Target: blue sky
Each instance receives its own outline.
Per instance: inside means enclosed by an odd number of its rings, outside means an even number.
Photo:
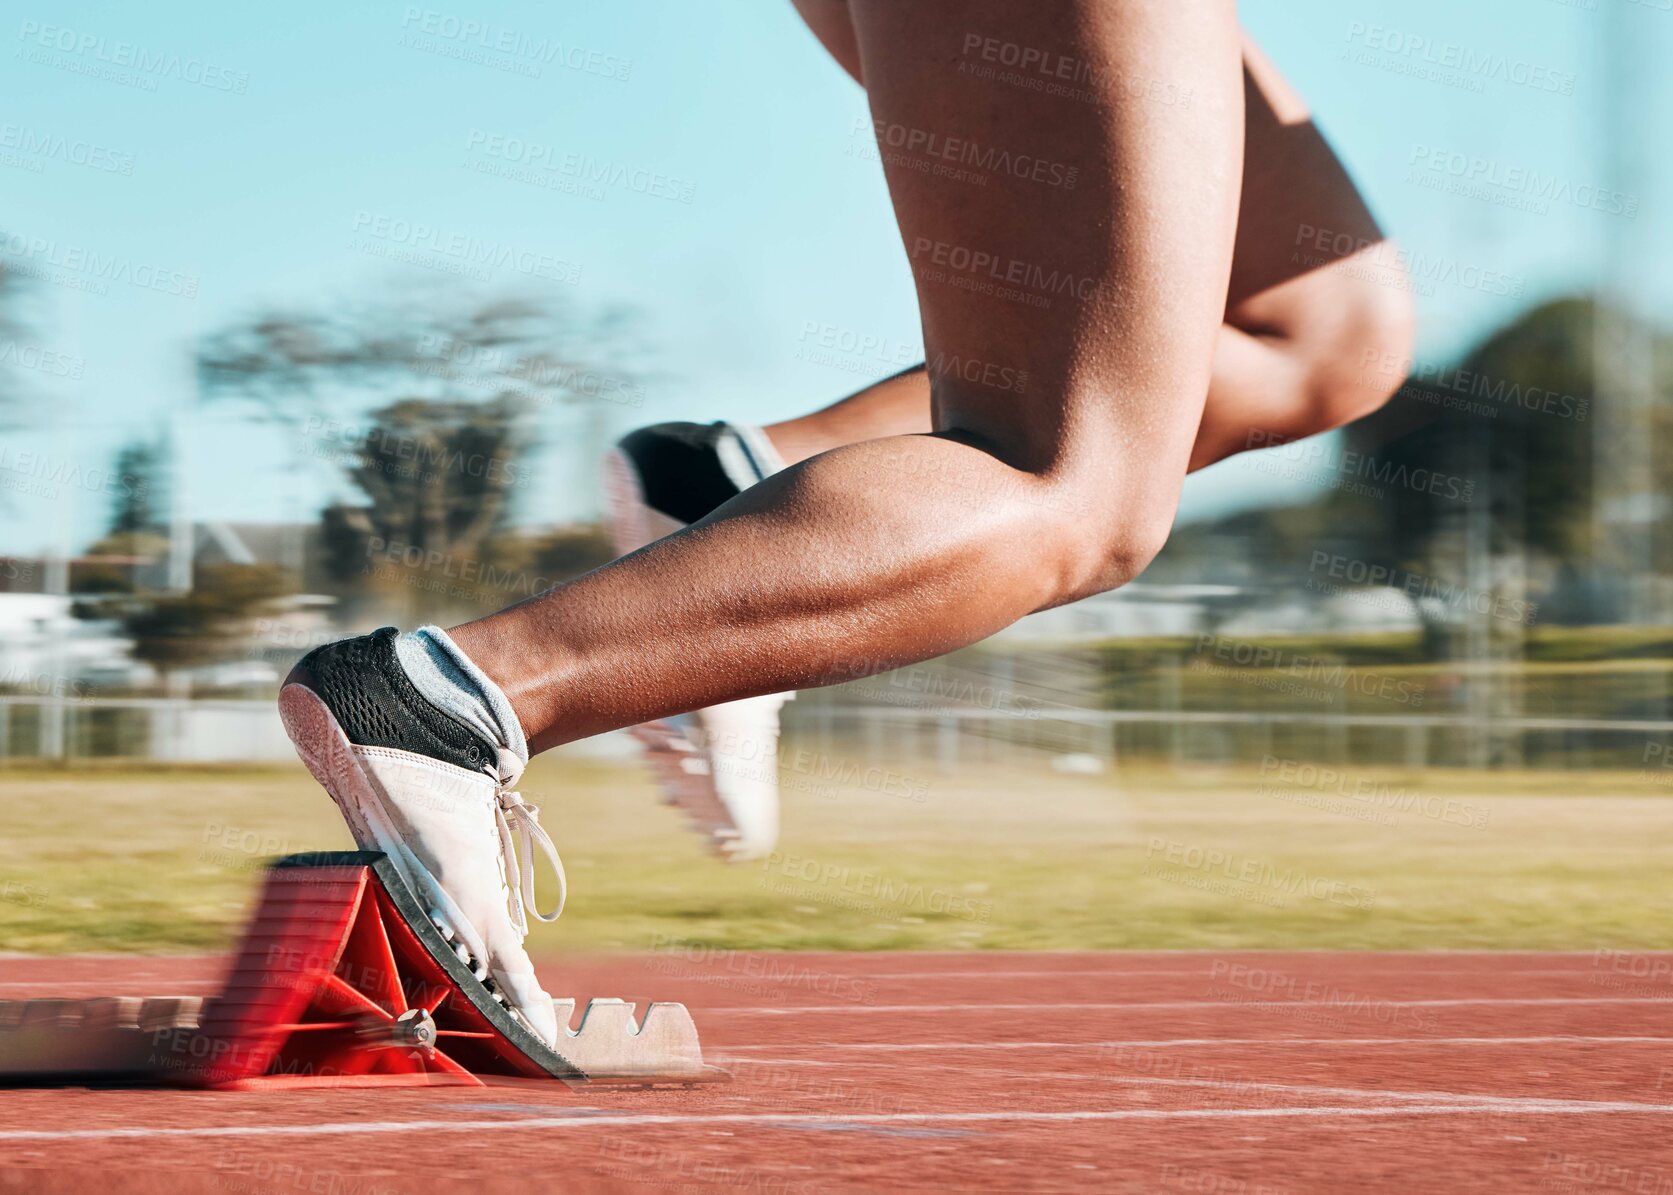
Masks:
[[[0,29],[0,256],[49,277],[34,290],[33,328],[10,351],[29,355],[26,425],[0,435],[0,554],[86,540],[100,528],[110,501],[94,480],[52,486],[41,478],[63,464],[91,475],[124,440],[187,410],[185,495],[195,518],[311,519],[334,485],[330,468],[303,464],[271,430],[192,406],[191,349],[196,338],[262,306],[322,307],[420,287],[457,289],[445,255],[420,249],[426,269],[390,260],[389,251],[413,247],[412,226],[502,245],[552,278],[495,270],[489,288],[547,287],[584,310],[625,303],[641,313],[644,367],[657,373],[642,408],[611,411],[618,428],[662,418],[766,420],[828,401],[912,359],[919,343],[911,284],[877,165],[865,151],[864,97],[806,33],[789,5],[600,0],[594,3],[287,5],[24,3]],[[1673,50],[1673,0],[1247,0],[1243,19],[1306,96],[1386,225],[1438,275],[1421,300],[1423,358],[1443,357],[1533,300],[1596,283],[1607,261],[1648,310],[1661,310],[1673,285],[1653,264],[1673,260],[1672,166],[1650,158],[1673,114],[1673,84],[1650,68]],[[525,521],[561,520],[588,508],[576,452],[548,451],[519,513]],[[525,144],[639,180],[568,192],[502,176]],[[1192,479],[1187,514],[1274,499],[1284,483],[1233,462]],[[1568,196],[1535,213],[1506,205],[1527,170],[1558,179]],[[1484,198],[1434,190],[1465,160],[1496,189]],[[558,415],[547,434],[559,446],[586,442]],[[1625,193],[1631,216],[1590,197],[1596,187]],[[1510,297],[1460,279],[1510,279]],[[1613,109],[1603,85],[1613,78],[1626,92]],[[821,340],[866,347],[821,352]]]

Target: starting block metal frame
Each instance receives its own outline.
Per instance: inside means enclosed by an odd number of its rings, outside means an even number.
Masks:
[[[633,1005],[614,999],[592,999],[573,1030],[574,999],[554,1000],[560,1036],[555,1050],[524,1027],[490,996],[433,925],[391,864],[379,852],[330,852],[288,856],[272,865],[257,909],[218,998],[113,998],[0,1001],[0,1081],[95,1079],[238,1090],[340,1086],[484,1085],[494,1077],[553,1078],[569,1083],[690,1084],[725,1078],[727,1073],[704,1063],[693,1018],[681,1003],[651,1003],[637,1022]]]

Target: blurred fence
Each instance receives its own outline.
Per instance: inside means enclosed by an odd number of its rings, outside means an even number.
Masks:
[[[1646,769],[1673,780],[1673,721],[1534,717],[1478,718],[1455,715],[1368,715],[1292,712],[1049,709],[1036,711],[850,705],[798,701],[785,709],[786,746],[873,759],[913,759],[946,772],[970,764],[1055,758],[1089,770],[1127,758],[1179,763],[1261,764],[1272,759],[1404,768],[1506,766],[1558,769],[1614,768]],[[177,762],[289,762],[294,756],[271,700],[197,700],[161,698],[89,698],[61,700],[0,696],[0,761],[126,759]],[[565,749],[605,758],[632,755],[632,746],[618,733]]]
[[[59,700],[23,697],[0,697],[0,756],[9,759],[141,759],[196,762],[273,761],[295,757],[272,701],[198,700],[159,698],[80,698]]]
[[[0,698],[0,766],[27,761],[141,760],[194,763],[293,763],[296,758],[272,699],[97,698],[51,699],[12,696]],[[630,754],[632,748],[619,736],[602,736],[565,749],[598,758]]]
[[[1274,759],[1401,768],[1511,766],[1553,769],[1647,769],[1673,782],[1673,721],[1560,718],[1476,718],[1452,715],[1348,715],[1344,714],[1102,710],[1001,711],[978,709],[908,710],[895,707],[827,706],[787,713],[786,737],[832,755],[849,750],[868,758],[921,759],[947,771],[962,765],[1051,756],[1088,768],[1129,758],[1186,764],[1205,763],[1260,765]]]

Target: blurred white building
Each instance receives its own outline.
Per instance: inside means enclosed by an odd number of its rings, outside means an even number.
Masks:
[[[71,615],[72,597],[60,595],[0,592],[0,688],[52,696],[56,687],[145,684],[154,679],[150,666],[131,659],[132,640],[121,633],[121,625],[113,620],[82,620]]]

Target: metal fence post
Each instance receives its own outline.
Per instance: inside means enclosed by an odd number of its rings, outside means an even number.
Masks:
[[[937,716],[936,727],[938,768],[943,774],[955,771],[958,763],[959,731],[957,719],[947,712]]]

